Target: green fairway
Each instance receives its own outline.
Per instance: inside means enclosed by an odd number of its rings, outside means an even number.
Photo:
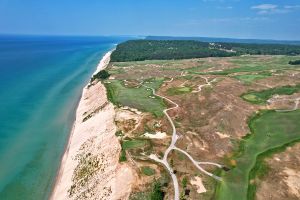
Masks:
[[[145,146],[150,143],[146,140],[126,140],[122,142],[122,149],[126,150],[140,148]]]
[[[258,157],[262,158],[263,155],[271,155],[276,149],[282,150],[284,146],[300,140],[300,126],[299,122],[300,116],[300,110],[288,112],[262,111],[250,120],[249,125],[251,131],[251,135],[249,135],[243,139],[238,150],[237,149],[236,156],[232,159],[235,159],[237,163],[236,167],[227,172],[223,172],[222,176],[223,180],[219,185],[216,193],[217,199],[224,200],[240,200],[253,199],[255,192],[255,187],[249,187],[249,175],[252,179],[259,170],[267,171],[268,167],[261,167],[261,169],[257,170],[260,166],[256,165],[262,163],[260,158],[258,163],[257,160]]]
[[[291,95],[295,93],[300,91],[300,85],[296,85],[294,86],[285,86],[274,88],[269,89],[261,91],[252,91],[242,95],[242,98],[247,101],[251,103],[258,104],[263,104],[274,95],[276,94],[281,95]]]
[[[153,113],[155,116],[159,117],[163,116],[163,111],[166,107],[162,99],[152,96],[152,90],[146,88],[142,86],[136,87],[127,87],[119,80],[113,80],[109,83],[105,83],[107,90],[107,94],[110,101],[117,105],[127,106],[138,109],[142,111]],[[163,81],[162,79],[153,79],[144,84],[151,87],[155,89],[159,88]]]
[[[190,93],[192,90],[192,88],[188,87],[173,87],[175,88],[170,88],[167,90],[167,94],[171,96],[174,95],[179,95],[187,93]]]
[[[269,73],[262,73],[258,74],[246,74],[234,76],[234,78],[235,78],[242,81],[247,83],[248,82],[253,82],[253,81],[265,78],[271,76],[271,74]]]

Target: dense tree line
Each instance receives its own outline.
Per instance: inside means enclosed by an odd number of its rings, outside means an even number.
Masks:
[[[225,49],[231,49],[236,52],[240,55],[246,54],[255,55],[299,55],[300,53],[300,46],[298,45],[277,44],[254,44],[236,43],[217,43],[219,44]]]
[[[175,59],[199,58],[206,57],[224,57],[233,56],[235,53],[231,53],[217,49],[209,48],[209,43],[202,42],[196,41],[183,41],[173,40],[167,41],[145,40],[134,40],[119,44],[116,49],[113,53],[111,57],[111,61],[134,61],[151,60],[158,59],[156,60]]]
[[[257,55],[300,55],[300,46],[295,45],[273,44],[251,44],[229,43],[211,43],[198,41],[188,40],[132,40],[119,44],[116,49],[111,56],[111,61],[115,62],[126,61],[158,60],[175,59],[204,58],[202,57],[225,57],[242,55],[246,54]]]
[[[292,65],[300,65],[300,60],[296,60],[292,61],[289,61],[289,64]]]

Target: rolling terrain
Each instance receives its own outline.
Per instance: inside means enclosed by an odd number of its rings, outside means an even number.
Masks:
[[[272,165],[269,160],[295,146],[300,139],[300,128],[297,122],[299,118],[300,78],[300,68],[296,65],[290,65],[289,61],[299,59],[299,56],[277,55],[242,55],[240,56],[196,58],[169,60],[148,60],[119,62],[113,61],[109,64],[107,71],[110,75],[109,79],[103,80],[107,90],[108,99],[116,106],[116,115],[117,135],[122,147],[120,162],[125,162],[133,168],[138,175],[130,199],[265,199],[265,194],[278,190],[282,191],[282,196],[291,199],[300,197],[297,191],[296,181],[287,181],[290,179],[294,180],[293,174],[299,173],[291,163],[300,162],[299,157],[292,157],[290,162],[283,162]],[[283,180],[280,184],[266,185],[271,177]],[[281,173],[273,173],[277,169],[281,169]]]

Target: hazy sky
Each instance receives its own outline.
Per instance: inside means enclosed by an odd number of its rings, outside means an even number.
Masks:
[[[183,0],[68,0],[0,0],[0,33],[27,34],[66,35],[161,35],[184,36],[232,37],[237,38],[286,39],[293,40],[300,40],[300,0]]]

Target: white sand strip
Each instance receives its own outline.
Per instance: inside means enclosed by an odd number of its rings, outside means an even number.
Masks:
[[[97,74],[97,73],[106,68],[110,61],[110,57],[112,53],[114,50],[107,52],[100,61],[98,65],[96,70],[93,75]]]

